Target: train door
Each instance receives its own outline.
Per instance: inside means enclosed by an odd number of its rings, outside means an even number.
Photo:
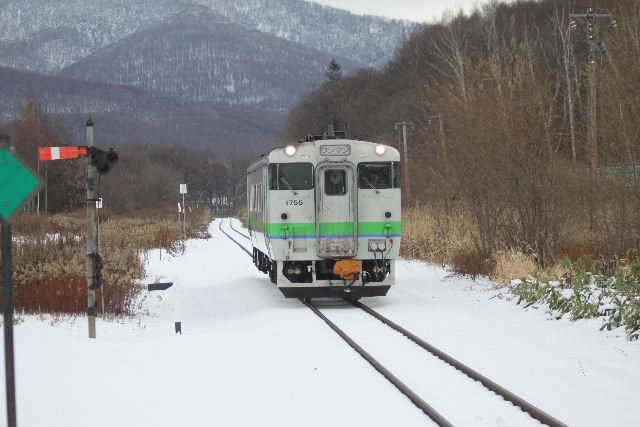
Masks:
[[[320,163],[316,170],[316,226],[317,252],[318,256],[326,258],[355,256],[357,251],[357,188],[355,184],[355,168],[353,164],[346,162],[339,163]]]
[[[263,220],[263,228],[264,242],[267,249],[267,255],[271,258],[275,257],[272,251],[270,238],[269,233],[270,209],[270,201],[271,197],[269,197],[270,191],[268,173],[268,169],[265,164],[265,166],[262,171],[263,207],[263,211],[264,215]]]

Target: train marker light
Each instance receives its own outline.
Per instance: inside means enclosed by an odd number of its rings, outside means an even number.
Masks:
[[[295,146],[291,145],[287,145],[285,148],[285,153],[289,156],[293,156],[296,152],[297,151]]]
[[[108,152],[98,148],[94,147],[89,147],[89,150],[91,158],[91,165],[96,167],[99,174],[104,175],[109,173],[113,168],[119,159],[117,152],[110,148]]]
[[[386,150],[386,146],[383,144],[377,144],[375,148],[375,150],[376,154],[381,156],[385,154]]]

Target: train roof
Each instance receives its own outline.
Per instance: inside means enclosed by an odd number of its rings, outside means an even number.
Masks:
[[[396,148],[383,144],[379,144],[371,142],[347,139],[324,139],[318,140],[305,141],[288,145],[284,147],[275,148],[254,162],[248,169],[251,170],[260,165],[271,163],[294,163],[309,162],[315,164],[325,161],[349,161],[353,163],[367,162],[400,161],[400,154]],[[289,146],[295,147],[295,153],[288,155],[285,150]],[[385,149],[378,148],[379,151],[385,151],[381,154],[377,154],[376,149],[379,145]]]

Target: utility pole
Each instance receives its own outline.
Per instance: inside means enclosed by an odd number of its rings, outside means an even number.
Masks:
[[[607,18],[611,20],[611,25],[615,27],[615,22],[610,14],[605,14],[595,13],[593,7],[587,7],[587,14],[569,14],[572,19],[570,24],[573,29],[578,25],[576,19],[585,19],[587,27],[586,31],[588,47],[588,62],[587,66],[588,82],[588,120],[589,122],[587,144],[589,156],[589,164],[591,177],[594,181],[597,173],[598,155],[597,116],[597,82],[596,53],[604,53],[604,49],[596,39],[596,23],[599,18]]]
[[[403,160],[404,166],[403,175],[405,178],[404,182],[406,191],[407,199],[409,199],[410,195],[410,177],[408,157],[407,134],[407,126],[409,125],[413,127],[413,123],[404,121],[395,123],[395,129],[398,130],[400,125],[402,128],[403,154]]]
[[[595,184],[597,180],[598,154],[597,111],[597,82],[596,53],[604,53],[604,48],[596,39],[596,21],[600,18],[607,18],[612,20],[611,25],[615,26],[615,22],[610,14],[603,14],[595,13],[593,7],[587,7],[587,14],[569,14],[572,19],[570,26],[574,29],[577,25],[576,19],[585,19],[587,27],[586,31],[588,47],[588,62],[587,66],[588,86],[588,125],[587,148],[589,159],[589,172],[592,185],[591,194],[595,191]],[[592,201],[590,214],[591,228],[594,226],[594,208]]]
[[[89,338],[96,338],[96,311],[97,307],[96,288],[96,265],[95,263],[97,255],[96,250],[96,208],[95,185],[95,168],[92,163],[92,156],[87,156],[87,191],[86,195],[87,211],[87,276],[88,298],[88,308],[87,312],[88,320],[88,328]],[[87,131],[87,144],[88,150],[92,150],[94,146],[93,132],[95,123],[90,116],[86,123]]]
[[[443,118],[448,117],[443,115],[434,115],[427,117],[429,126],[431,124],[433,119],[438,119],[438,131],[440,139],[440,143],[442,154],[443,170],[445,177],[447,174],[447,153],[445,136]],[[437,143],[437,139],[434,135],[434,143]]]

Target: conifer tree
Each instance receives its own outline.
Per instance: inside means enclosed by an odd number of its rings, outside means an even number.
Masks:
[[[326,70],[325,74],[329,82],[330,81],[338,81],[342,79],[342,73],[340,64],[334,59],[332,59]]]

